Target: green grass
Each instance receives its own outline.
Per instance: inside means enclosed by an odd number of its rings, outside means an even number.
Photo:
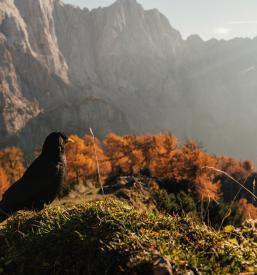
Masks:
[[[57,205],[50,207],[39,213],[21,212],[9,220],[0,227],[0,274],[116,274],[150,274],[154,263],[158,258],[165,256],[171,263],[174,273],[179,274],[196,274],[201,272],[208,274],[212,272],[216,274],[248,272],[252,274],[257,271],[257,232],[254,223],[249,223],[240,229],[228,227],[223,232],[218,232],[202,224],[189,216],[182,217],[165,215],[151,212],[140,213],[126,203],[116,199],[108,198],[101,201],[77,204],[66,203],[65,205]]]

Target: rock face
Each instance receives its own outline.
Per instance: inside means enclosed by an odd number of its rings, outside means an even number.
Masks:
[[[89,127],[93,128],[98,136],[102,137],[109,132],[113,131],[121,133],[130,132],[130,127],[126,117],[119,109],[103,98],[92,97],[93,89],[84,72],[79,76],[81,80],[85,77],[87,81],[78,81],[73,75],[80,72],[81,68],[74,68],[74,73],[72,66],[78,65],[81,58],[77,58],[77,64],[68,66],[67,62],[63,55],[57,34],[57,18],[64,11],[64,21],[60,21],[59,25],[65,23],[65,7],[61,2],[53,0],[0,0],[0,7],[0,114],[0,146],[15,145],[20,146],[30,155],[36,146],[40,144],[48,133],[57,129],[70,133],[85,134]],[[77,45],[81,52],[83,52],[83,45]],[[96,94],[102,88],[95,88]],[[69,47],[73,48],[71,41]],[[66,6],[68,13],[70,8]]]
[[[40,109],[37,103],[30,101],[24,97],[21,92],[20,84],[13,61],[12,55],[8,48],[6,39],[0,32],[0,57],[1,55],[0,64],[0,111],[0,136],[3,138],[15,133],[24,127],[28,121],[39,113]]]
[[[257,39],[236,39],[229,41],[212,40],[205,42],[196,34],[183,41],[179,32],[172,28],[167,19],[156,10],[145,11],[135,0],[118,0],[111,6],[90,11],[65,4],[58,0],[0,0],[0,147],[12,144],[20,146],[29,154],[42,140],[49,131],[59,129],[69,133],[85,134],[91,126],[101,138],[111,130],[121,134],[168,130],[181,137],[194,137],[207,145],[211,152],[229,154],[242,158],[255,158],[257,147],[253,137],[257,135],[257,129],[251,126],[257,117],[257,112],[254,107],[256,101]]]

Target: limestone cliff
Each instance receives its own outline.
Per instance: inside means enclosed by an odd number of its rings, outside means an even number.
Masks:
[[[0,7],[0,133],[0,146],[15,145],[20,146],[26,151],[31,153],[45,135],[49,132],[57,129],[72,133],[84,134],[92,126],[101,137],[109,131],[124,133],[130,129],[126,118],[120,110],[102,99],[94,100],[86,97],[92,93],[92,88],[87,81],[80,85],[75,80],[71,81],[70,77],[74,74],[63,56],[56,32],[56,11],[64,6],[61,2],[53,0],[0,0]],[[78,106],[76,102],[84,102]],[[69,41],[70,47],[72,47],[72,41]],[[85,77],[85,73],[81,78]]]

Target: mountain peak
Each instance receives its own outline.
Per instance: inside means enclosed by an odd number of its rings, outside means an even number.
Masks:
[[[200,36],[196,34],[192,35],[191,35],[186,39],[187,40],[185,41],[191,45],[197,45],[195,46],[203,45],[204,43],[204,42]]]
[[[127,5],[131,5],[138,4],[136,5],[140,4],[136,1],[138,0],[118,0],[115,2],[120,4]]]
[[[113,4],[116,5],[121,6],[125,8],[137,8],[139,7],[143,9],[143,8],[141,4],[136,1],[138,0],[118,0]]]

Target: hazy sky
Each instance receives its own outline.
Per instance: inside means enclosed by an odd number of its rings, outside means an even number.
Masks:
[[[168,17],[172,26],[180,31],[184,38],[191,34],[197,33],[204,39],[208,39],[213,37],[227,39],[235,37],[253,37],[257,36],[257,0],[157,0],[138,0],[144,7],[146,9],[156,8]],[[112,0],[62,0],[65,2],[70,3],[91,9],[101,6],[107,6],[116,1]]]

